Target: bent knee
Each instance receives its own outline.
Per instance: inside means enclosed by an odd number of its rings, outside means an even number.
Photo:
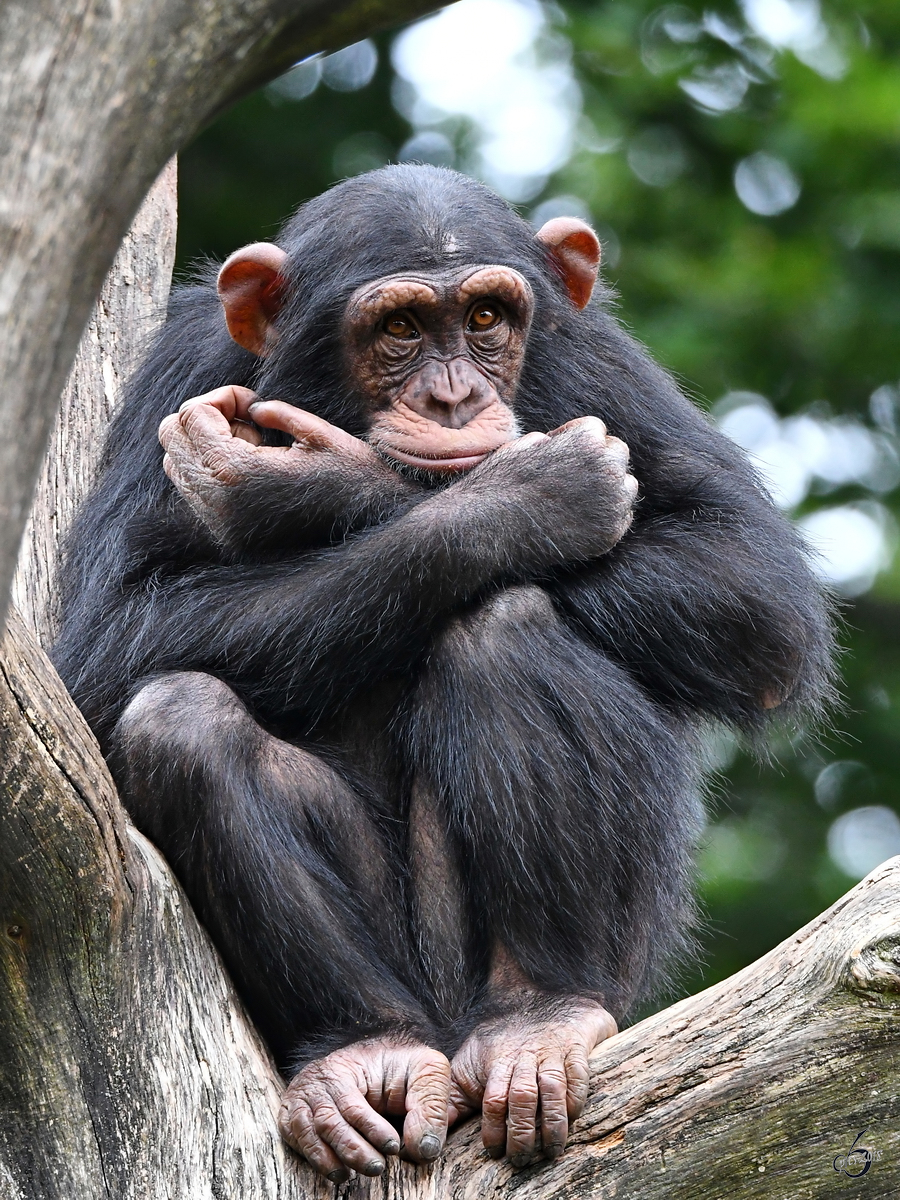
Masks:
[[[547,627],[559,621],[551,599],[545,590],[536,585],[521,584],[507,588],[492,595],[471,611],[453,618],[440,639],[443,648],[453,651],[469,649],[483,652],[505,643],[511,634],[529,626]]]
[[[125,708],[116,726],[113,738],[121,749],[158,746],[170,749],[177,746],[183,749],[208,745],[210,738],[236,720],[249,719],[244,706],[229,686],[215,677],[199,672],[175,672],[155,678],[140,689]]]

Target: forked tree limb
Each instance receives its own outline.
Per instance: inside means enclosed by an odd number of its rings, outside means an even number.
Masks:
[[[92,305],[128,225],[160,169],[217,111],[306,55],[339,46],[439,6],[431,0],[0,0],[0,429],[0,624],[6,607],[17,551],[58,399]]]
[[[0,735],[6,750],[0,774],[4,816],[0,855],[0,1199],[13,1200],[320,1200],[335,1193],[281,1144],[274,1124],[279,1083],[210,943],[159,855],[128,823],[95,742],[30,633],[16,617],[0,650]],[[863,1181],[868,1197],[900,1196],[900,858],[882,866],[809,926],[735,977],[640,1023],[607,1042],[595,1056],[591,1099],[561,1161],[518,1171],[485,1157],[476,1121],[456,1132],[439,1162],[425,1169],[394,1161],[380,1181],[357,1180],[341,1192],[354,1200],[475,1200],[632,1197],[638,1200],[808,1200],[857,1194]],[[881,1152],[862,1182],[835,1171],[833,1162],[864,1128],[870,1130],[859,1145]]]

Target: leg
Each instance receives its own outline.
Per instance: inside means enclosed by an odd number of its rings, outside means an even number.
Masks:
[[[266,734],[226,684],[200,673],[166,675],[144,686],[125,711],[115,732],[113,762],[124,797],[138,824],[164,851],[221,951],[264,1035],[283,1064],[301,1047],[303,1058],[315,1058],[290,1085],[285,1123],[288,1136],[319,1168],[336,1177],[347,1177],[343,1163],[374,1174],[385,1165],[375,1148],[394,1153],[400,1145],[393,1127],[380,1115],[408,1103],[407,1145],[413,1155],[435,1156],[443,1140],[449,1070],[442,1055],[428,1049],[430,1025],[408,982],[409,937],[390,852],[363,799],[321,758]]]
[[[441,638],[408,713],[408,740],[416,773],[429,782],[457,848],[471,911],[482,914],[496,964],[491,999],[502,1010],[501,991],[516,1007],[507,1037],[485,1029],[453,1067],[470,1097],[489,1084],[492,1070],[523,1044],[522,1021],[527,1015],[531,1028],[541,1007],[556,1026],[579,1027],[584,1059],[590,1039],[615,1027],[598,1012],[598,1003],[621,1017],[665,952],[683,945],[683,930],[689,913],[688,856],[698,817],[686,735],[657,708],[623,670],[579,640],[560,620],[545,593],[534,586],[507,590],[449,626]],[[521,1115],[510,1102],[508,1147],[526,1154],[535,1131],[540,1054],[535,1054],[531,1084],[521,1084]],[[486,1094],[506,1111],[511,1075],[496,1096]],[[575,997],[570,1014],[559,1013],[560,997]],[[545,1132],[557,1145],[564,1120]],[[496,1136],[497,1120],[486,1122],[485,1135]],[[559,1105],[559,1095],[546,1094],[546,1103]]]

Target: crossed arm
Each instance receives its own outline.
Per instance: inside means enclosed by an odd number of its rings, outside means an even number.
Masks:
[[[354,681],[405,668],[425,648],[434,620],[497,584],[544,578],[561,612],[583,634],[627,668],[658,700],[751,726],[796,689],[801,700],[822,686],[830,654],[827,613],[791,529],[759,491],[743,464],[680,454],[679,480],[666,497],[640,503],[646,514],[630,524],[637,483],[627,472],[627,448],[595,418],[581,418],[551,435],[527,434],[439,493],[428,491],[393,471],[366,443],[308,413],[278,402],[260,402],[245,388],[223,388],[187,403],[161,425],[166,471],[185,500],[231,558],[231,565],[193,572],[154,596],[145,618],[166,629],[177,652],[216,645],[241,686],[253,688],[265,656],[271,696],[258,699],[292,707],[312,692],[325,712],[347,700]],[[210,591],[215,629],[179,627],[180,589]],[[294,439],[288,447],[263,446],[257,426],[283,431]],[[309,547],[336,536],[351,539],[311,557]],[[296,647],[299,636],[302,653],[271,653],[281,642]],[[261,569],[259,559],[277,551],[282,557]],[[195,663],[222,671],[222,662]],[[648,492],[657,481],[641,479]]]
[[[192,510],[223,543],[229,538],[228,513],[254,513],[242,498],[245,479],[252,479],[255,496],[271,478],[299,514],[309,503],[304,482],[313,474],[318,497],[329,500],[328,521],[348,523],[346,497],[366,494],[372,502],[353,509],[352,521],[368,523],[390,508],[390,516],[331,547],[314,551],[288,543],[278,561],[226,561],[138,581],[112,598],[119,611],[104,644],[101,631],[92,668],[98,675],[135,680],[165,670],[206,670],[229,680],[259,712],[296,716],[308,724],[343,705],[362,683],[409,666],[427,645],[433,623],[495,584],[543,575],[564,564],[596,558],[618,540],[630,522],[636,483],[627,473],[627,449],[593,418],[551,436],[531,434],[506,448],[444,490],[428,493],[415,488],[391,471],[366,444],[290,406],[272,402],[253,408],[253,423],[278,425],[295,437],[291,447],[271,447],[247,439],[239,414],[250,415],[245,389],[225,388],[189,403],[163,423],[164,467]]]

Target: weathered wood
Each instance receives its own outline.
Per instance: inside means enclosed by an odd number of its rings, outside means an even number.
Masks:
[[[321,1200],[334,1193],[280,1144],[273,1117],[280,1085],[207,939],[160,856],[128,823],[94,740],[28,630],[16,619],[0,648],[0,738],[6,750],[0,772],[0,801],[5,812],[0,852],[0,1192],[1,1200],[232,1200]],[[856,1195],[859,1185],[832,1167],[862,1129],[870,1130],[861,1144],[881,1152],[864,1179],[868,1197],[896,1197],[900,1190],[900,858],[885,864],[816,921],[737,976],[642,1022],[606,1043],[594,1058],[592,1098],[561,1161],[519,1171],[485,1157],[474,1121],[453,1135],[441,1161],[425,1169],[394,1161],[381,1181],[357,1180],[341,1193],[354,1200],[474,1200],[639,1197],[643,1200],[805,1200]]]
[[[225,975],[217,956],[159,854],[127,821],[96,743],[30,631],[13,615],[0,650],[0,801],[4,817],[0,850],[0,1197],[4,1200],[218,1200],[232,1198],[295,1200],[328,1193],[280,1142],[273,1113],[278,1100],[279,1082]]]
[[[859,1195],[862,1182],[834,1169],[834,1159],[847,1154],[860,1131],[868,1131],[857,1145],[876,1152],[864,1180],[865,1196],[895,1200],[900,1193],[900,857],[883,864],[826,912],[754,964],[729,979],[630,1028],[602,1046],[592,1060],[592,1096],[563,1158],[557,1164],[520,1171],[485,1159],[474,1123],[455,1136],[423,1194],[403,1180],[409,1168],[397,1167],[384,1192],[358,1184],[348,1196],[438,1196],[453,1200],[484,1200],[515,1195],[516,1200],[639,1198],[643,1200],[812,1200]],[[844,1167],[857,1174],[866,1166],[859,1152]]]
[[[0,621],[5,610],[22,531],[60,394],[93,303],[122,238],[145,194],[165,163],[219,109],[308,54],[342,45],[437,7],[433,0],[24,0],[0,2],[0,329],[0,423],[6,434],[0,441]]]
[[[58,591],[56,583],[59,550],[79,505],[94,483],[108,425],[121,399],[123,385],[165,317],[175,256],[177,223],[177,164],[174,158],[166,165],[138,212],[117,253],[81,339],[62,397],[22,542],[12,594],[13,602],[47,650],[57,630]]]

